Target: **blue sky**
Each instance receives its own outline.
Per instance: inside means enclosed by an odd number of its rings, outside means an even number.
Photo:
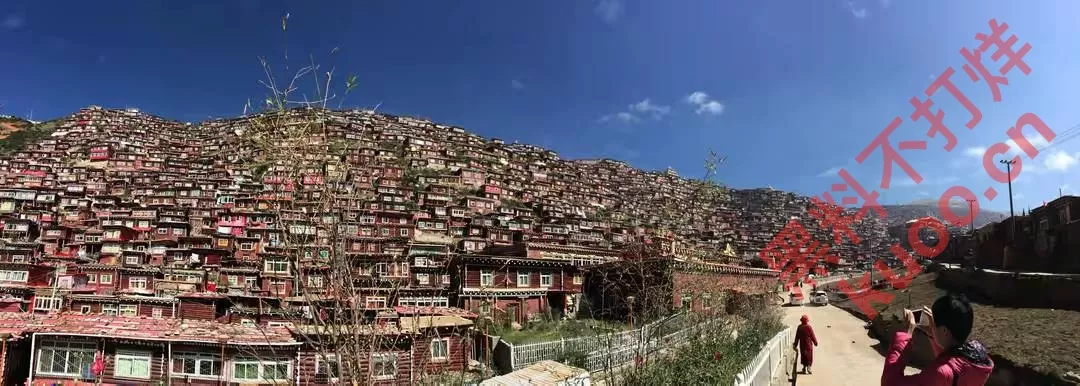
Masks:
[[[102,2],[4,1],[0,6],[0,100],[4,113],[51,119],[91,104],[134,108],[185,121],[240,114],[247,99],[263,100],[258,56],[295,69],[312,56],[326,68],[335,67],[338,74],[356,73],[359,87],[343,104],[456,124],[480,134],[547,146],[567,158],[613,157],[650,170],[671,166],[686,176],[699,176],[708,148],[729,156],[717,177],[735,187],[768,186],[810,194],[821,193],[840,178],[826,172],[845,166],[867,187],[876,187],[881,175],[880,151],[860,165],[853,158],[895,116],[905,120],[893,138],[929,141],[926,150],[903,153],[926,180],[916,186],[896,168],[890,189],[881,191],[884,204],[938,197],[949,185],[965,185],[981,197],[983,208],[1008,209],[1006,189],[982,173],[977,150],[1006,139],[1005,131],[1022,113],[1035,112],[1058,133],[1080,123],[1076,102],[1080,53],[1076,2],[894,1],[754,1],[750,2],[591,0],[527,2],[485,1],[316,1],[142,1]],[[1033,71],[1027,76],[1013,69],[999,103],[992,102],[986,82],[973,83],[963,74],[960,48],[976,46],[975,33],[988,31],[991,17],[1009,24],[1011,33],[1033,47],[1025,59]],[[1080,142],[1066,141],[1043,151],[1035,160],[1025,159],[1024,172],[1015,182],[1017,210],[1080,189],[1076,174]],[[927,123],[910,121],[910,97],[920,95],[936,75],[951,66],[957,72],[952,79],[984,115],[975,129],[966,130],[967,112],[942,90],[933,96],[959,143],[946,153],[942,138],[926,139]],[[1002,195],[989,202],[980,193],[991,185]],[[289,34],[281,33],[280,17],[289,12]],[[1003,62],[994,63],[987,53],[982,60],[994,73]]]

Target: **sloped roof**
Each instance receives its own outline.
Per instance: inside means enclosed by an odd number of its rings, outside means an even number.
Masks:
[[[90,336],[138,340],[169,341],[239,345],[294,345],[298,344],[286,328],[280,327],[251,327],[234,324],[225,324],[212,321],[157,318],[90,315],[67,313],[40,315],[24,313],[0,313],[0,334],[9,333],[15,337],[31,333]]]

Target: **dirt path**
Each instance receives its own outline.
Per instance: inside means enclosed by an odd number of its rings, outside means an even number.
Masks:
[[[820,345],[814,349],[813,375],[798,374],[797,386],[827,385],[832,386],[863,386],[880,384],[880,376],[884,361],[883,357],[875,348],[879,341],[868,336],[863,322],[841,309],[831,306],[807,306],[784,307],[784,322],[789,325],[797,325],[801,315],[808,315]],[[907,373],[918,373],[917,369],[908,367]]]

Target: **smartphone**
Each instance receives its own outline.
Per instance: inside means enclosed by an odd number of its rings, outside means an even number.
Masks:
[[[924,317],[924,310],[920,309],[912,311],[916,324],[920,326],[928,326],[929,322],[929,318]]]

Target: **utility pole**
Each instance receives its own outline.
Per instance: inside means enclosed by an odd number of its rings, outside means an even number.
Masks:
[[[966,201],[969,203],[969,216],[971,216],[970,226],[970,230],[972,235],[974,234],[974,229],[975,215],[973,212],[973,204],[977,201],[975,200],[970,200],[970,199]]]
[[[999,160],[1000,163],[1006,165],[1008,177],[1008,190],[1009,194],[1010,216],[1011,223],[1010,228],[1010,243],[1015,242],[1015,230],[1016,226],[1015,222],[1013,204],[1013,197],[1011,185],[1012,180],[1011,171],[1011,165],[1015,163],[1014,161],[1010,160]]]
[[[973,211],[973,205],[977,200],[967,200],[969,204],[969,216],[971,216],[970,233],[967,244],[970,245],[974,244],[975,236],[974,231],[974,227],[975,215]],[[973,264],[975,264],[975,256],[972,256]],[[963,262],[963,260],[960,261]]]

